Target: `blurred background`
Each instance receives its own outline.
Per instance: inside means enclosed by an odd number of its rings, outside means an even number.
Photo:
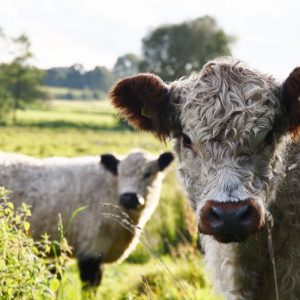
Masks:
[[[218,56],[232,55],[265,73],[270,73],[281,82],[299,64],[300,38],[300,2],[296,0],[254,0],[246,2],[237,0],[183,1],[101,0],[0,0],[0,150],[28,154],[36,157],[97,155],[106,152],[125,154],[133,148],[143,148],[155,154],[172,148],[171,143],[161,144],[149,134],[135,131],[118,118],[107,99],[107,92],[118,79],[141,72],[154,72],[167,82],[199,70],[208,60]],[[212,292],[208,277],[204,274],[193,214],[175,178],[175,166],[173,166],[165,181],[159,206],[147,225],[141,243],[127,261],[119,265],[107,266],[102,285],[95,293],[82,294],[76,264],[72,261],[68,264],[62,280],[55,288],[55,296],[59,299],[157,299],[221,299]]]

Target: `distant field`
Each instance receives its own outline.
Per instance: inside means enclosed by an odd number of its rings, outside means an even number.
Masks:
[[[148,248],[140,244],[125,264],[107,266],[104,276],[103,284],[98,290],[95,296],[91,294],[81,295],[79,278],[75,265],[71,263],[60,290],[59,299],[101,299],[105,300],[132,299],[185,299],[206,300],[219,299],[212,296],[209,285],[205,280],[200,256],[195,250],[196,237],[194,217],[175,179],[175,165],[174,164],[166,177],[159,206],[155,213],[146,226],[145,235],[150,246],[151,255]],[[57,100],[39,108],[17,111],[17,125],[0,127],[0,150],[18,152],[39,157],[56,156],[70,156],[93,155],[110,152],[125,154],[133,148],[142,148],[156,154],[171,150],[171,144],[161,144],[150,134],[130,130],[119,121],[108,101],[65,101]],[[163,257],[163,261],[157,262],[155,255]],[[167,272],[165,265],[171,270],[171,275]]]
[[[102,100],[104,99],[106,95],[102,91],[98,91],[98,90],[94,91],[89,89],[78,89],[62,87],[42,86],[42,90],[46,92],[50,97],[52,99],[59,99],[64,100],[62,99],[73,100]]]
[[[0,141],[0,149],[3,151],[14,151],[36,156],[41,157],[57,155],[64,156],[89,155],[97,154],[105,152],[113,152],[123,154],[133,147],[140,147],[158,153],[160,149],[167,148],[160,144],[152,135],[142,132],[136,132],[127,130],[118,120],[114,112],[107,101],[97,101],[85,103],[78,101],[52,101],[46,107],[22,111],[18,111],[17,116],[17,124],[13,126],[8,126],[0,127],[1,134]]]

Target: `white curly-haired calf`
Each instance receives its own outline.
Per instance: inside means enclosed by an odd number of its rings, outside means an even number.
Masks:
[[[163,153],[157,158],[146,152],[138,150],[131,153],[122,159],[118,158],[111,154],[101,155],[101,160],[97,157],[60,158],[58,157],[39,159],[15,153],[0,153],[0,185],[12,191],[11,200],[18,206],[23,202],[31,205],[32,216],[30,221],[33,238],[38,238],[46,231],[52,238],[56,238],[60,213],[65,229],[65,236],[72,247],[77,258],[82,281],[95,286],[100,283],[102,275],[102,264],[125,259],[135,247],[143,227],[155,209],[159,201],[161,185],[164,175],[162,171],[172,162],[174,156],[169,152]],[[72,215],[78,208],[83,208],[71,222]]]
[[[142,74],[123,79],[117,83],[110,93],[113,104],[126,119],[135,127],[153,132],[161,139],[174,138],[176,152],[178,159],[178,173],[198,218],[198,228],[201,236],[208,268],[213,275],[215,286],[230,300],[248,300],[300,299],[300,142],[298,138],[300,131],[300,68],[296,68],[283,83],[276,82],[271,76],[263,74],[232,58],[220,58],[207,63],[200,72],[166,85],[159,77],[149,74]],[[272,234],[272,246],[269,254],[268,241],[268,225]],[[271,259],[274,255],[275,266]]]

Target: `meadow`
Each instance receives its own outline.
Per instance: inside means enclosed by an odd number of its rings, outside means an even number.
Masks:
[[[213,300],[221,299],[212,293],[210,284],[203,270],[202,256],[197,248],[198,243],[194,215],[187,202],[175,177],[175,165],[173,164],[168,173],[164,183],[160,203],[155,213],[147,224],[139,245],[126,261],[120,264],[106,265],[102,285],[95,291],[82,291],[75,261],[71,259],[67,264],[67,268],[61,281],[57,294],[57,299],[112,299],[194,299]],[[44,104],[17,112],[17,123],[0,127],[0,150],[5,151],[22,153],[38,157],[57,156],[67,156],[98,155],[102,153],[110,153],[125,154],[133,148],[142,148],[156,154],[171,149],[171,142],[164,144],[159,143],[152,135],[130,129],[116,117],[112,108],[107,101],[81,101],[53,100]]]

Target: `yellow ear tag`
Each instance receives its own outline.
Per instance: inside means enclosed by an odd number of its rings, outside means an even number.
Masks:
[[[150,119],[149,113],[148,115],[147,112],[143,109],[145,108],[142,108],[141,113],[141,115],[145,117]]]

